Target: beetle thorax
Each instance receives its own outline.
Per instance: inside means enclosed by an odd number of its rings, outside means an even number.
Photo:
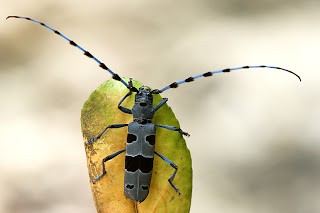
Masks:
[[[149,88],[145,86],[141,86],[139,89],[139,90],[135,96],[135,103],[132,109],[133,119],[138,122],[141,123],[149,123],[151,122],[155,112],[153,105],[153,96],[150,89]]]

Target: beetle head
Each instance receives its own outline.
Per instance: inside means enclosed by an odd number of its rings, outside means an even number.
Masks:
[[[148,104],[152,104],[153,102],[153,96],[151,92],[150,88],[149,88],[145,86],[141,86],[135,96],[135,102],[143,103]]]

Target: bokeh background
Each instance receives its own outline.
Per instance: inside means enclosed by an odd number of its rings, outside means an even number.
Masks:
[[[0,114],[1,147],[0,152],[0,213],[44,213],[71,212],[84,213],[95,212],[87,172],[85,155],[80,127],[80,110],[92,91],[110,76],[93,61],[83,56],[81,52],[50,31],[34,23],[16,19],[4,20],[9,15],[18,15],[32,17],[58,30],[88,50],[121,76],[132,77],[154,88],[161,88],[173,82],[204,72],[246,65],[266,65],[279,66],[295,71],[303,78],[301,84],[295,76],[276,70],[259,69],[239,71],[198,80],[163,93],[181,123],[181,128],[191,134],[187,141],[193,160],[193,198],[191,212],[258,213],[282,212],[299,213],[303,212],[314,213],[320,212],[320,134],[318,130],[320,125],[319,68],[320,32],[320,2],[315,0],[206,0],[118,1],[114,0],[98,1],[69,0],[41,1],[2,0],[0,11],[0,91],[1,95]]]

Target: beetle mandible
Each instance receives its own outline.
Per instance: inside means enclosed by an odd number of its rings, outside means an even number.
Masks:
[[[153,94],[159,94],[170,88],[177,88],[180,84],[194,81],[196,79],[202,77],[208,77],[214,74],[224,72],[229,72],[235,70],[254,68],[266,68],[277,69],[291,73],[298,77],[301,82],[301,78],[297,74],[289,70],[280,67],[260,65],[261,66],[245,66],[214,71],[207,72],[202,74],[187,78],[178,82],[174,82],[167,86],[161,89],[156,89],[152,90],[146,86],[142,86],[139,88],[134,88],[131,78],[128,84],[117,74],[110,70],[106,65],[80,46],[56,30],[41,22],[27,17],[15,16],[9,16],[6,18],[16,18],[25,19],[39,24],[59,35],[69,42],[69,44],[78,48],[87,56],[95,60],[102,69],[106,70],[111,74],[113,79],[120,81],[123,85],[127,87],[129,91],[119,102],[118,107],[123,113],[132,114],[133,118],[133,122],[126,124],[113,124],[108,126],[96,137],[89,140],[86,144],[89,145],[99,139],[107,130],[107,129],[114,128],[128,127],[127,140],[126,149],[118,151],[106,157],[102,161],[102,174],[92,180],[93,183],[101,179],[106,173],[105,165],[104,163],[124,152],[125,152],[125,167],[124,190],[127,197],[134,201],[142,202],[147,198],[149,191],[153,165],[154,153],[162,159],[169,165],[175,169],[168,181],[175,191],[180,194],[179,189],[172,183],[178,170],[178,168],[176,164],[161,154],[155,151],[155,141],[156,127],[164,128],[173,131],[177,131],[183,135],[189,136],[189,134],[176,127],[152,123],[152,119],[157,110],[158,110],[169,100],[165,98],[155,107],[153,107]],[[133,93],[135,93],[135,102],[131,110],[120,105],[126,99]]]

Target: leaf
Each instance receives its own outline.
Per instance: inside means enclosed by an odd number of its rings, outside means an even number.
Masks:
[[[175,170],[159,157],[155,155],[153,171],[149,194],[145,201],[141,203],[135,203],[125,196],[124,191],[124,172],[125,154],[123,153],[105,163],[107,173],[99,180],[94,185],[91,181],[101,174],[102,162],[103,158],[120,150],[125,149],[127,134],[127,127],[117,129],[109,129],[103,134],[101,138],[89,145],[85,145],[91,187],[97,211],[98,213],[133,212],[145,213],[155,212],[159,213],[166,212],[173,213],[178,212],[180,213],[189,212],[191,203],[192,179],[191,156],[184,140],[180,133],[161,128],[157,128],[156,137],[156,145],[155,150],[171,160],[179,167],[173,183],[181,192],[180,197],[171,186],[168,180]],[[95,90],[84,104],[81,114],[81,123],[84,142],[95,137],[110,124],[120,124],[133,122],[132,115],[121,112],[117,107],[119,102],[129,90],[120,82],[112,79],[105,82]],[[170,107],[166,104],[156,112],[152,123],[179,127],[179,123],[176,119]],[[121,105],[131,109],[134,103],[134,95],[132,95]],[[154,95],[154,107],[163,99],[158,95]],[[143,85],[135,80],[134,86],[138,88]],[[125,77],[124,81],[129,81]]]

